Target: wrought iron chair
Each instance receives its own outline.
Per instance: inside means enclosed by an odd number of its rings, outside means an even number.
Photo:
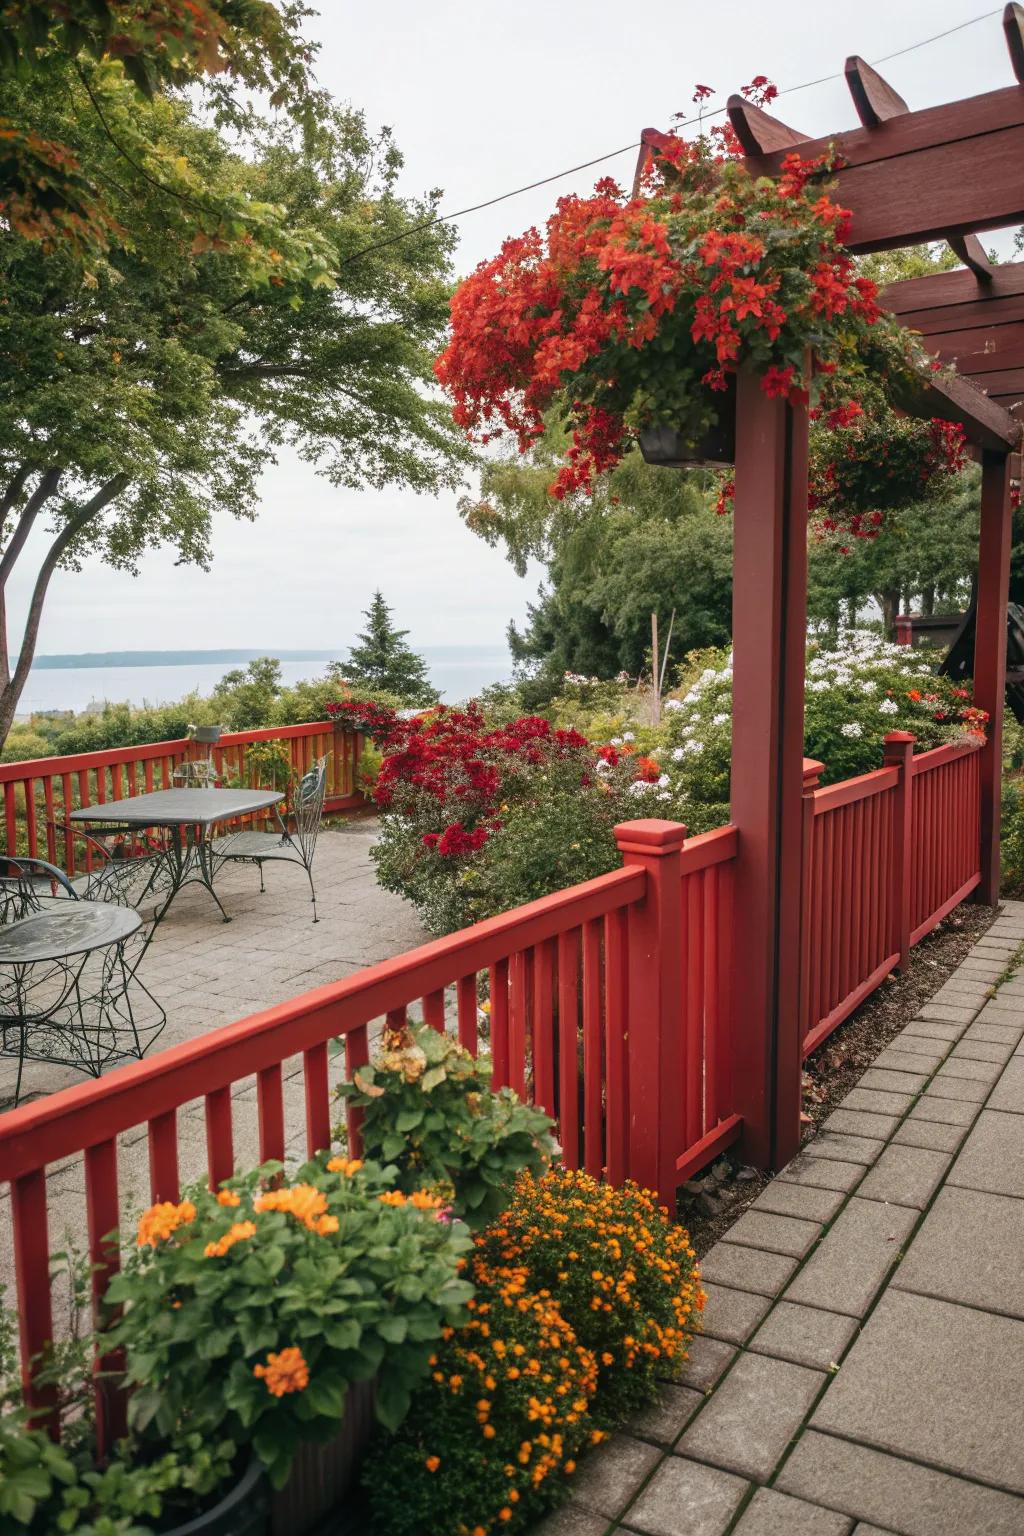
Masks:
[[[137,916],[117,916],[112,907],[133,905],[107,892],[124,893],[86,875],[78,884],[47,860],[21,855],[0,858],[0,1055],[17,1057],[14,1104],[20,1100],[25,1062],[32,1061],[72,1067],[94,1076],[120,1060],[141,1059],[165,1026],[166,1013],[137,974],[151,938]],[[94,909],[85,934],[74,916],[76,907],[85,914],[93,904],[111,907],[106,920]],[[150,1004],[137,1017],[135,997]],[[56,934],[45,914],[59,914]]]
[[[294,823],[294,830],[290,831],[278,815],[279,832],[243,830],[213,841],[212,850],[216,860],[256,864],[259,869],[261,893],[266,891],[262,866],[267,862],[287,862],[299,864],[305,869],[310,886],[314,922],[318,921],[312,866],[317,839],[322,819],[326,786],[326,771],[330,754],[326,754],[302,777],[294,793],[290,818]]]
[[[105,826],[89,832],[73,823],[47,823],[56,844],[60,840],[64,844],[66,866],[83,871],[69,880],[74,894],[82,899],[111,902],[118,905],[139,909],[148,897],[157,898],[167,883],[166,862],[156,840],[165,836],[163,832],[153,831],[141,836],[137,827]]]

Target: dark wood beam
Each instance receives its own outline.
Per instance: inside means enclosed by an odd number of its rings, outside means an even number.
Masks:
[[[910,381],[894,394],[894,403],[910,414],[961,423],[969,441],[981,448],[1003,453],[1017,448],[1024,433],[1024,427],[1010,415],[1004,407],[981,392],[971,383],[955,374],[945,375],[936,374]]]
[[[1014,73],[1019,83],[1024,84],[1024,7],[1015,3],[1010,3],[1005,6],[1003,17],[1003,28]]]
[[[846,81],[860,121],[865,127],[873,127],[910,111],[903,98],[874,69],[858,56],[849,56],[844,67]]]
[[[972,377],[1008,367],[1024,366],[1024,319],[999,326],[953,331],[922,337],[922,341],[928,350],[946,362],[955,362],[960,373]]]
[[[792,129],[748,101],[742,95],[733,95],[728,98],[727,110],[731,125],[745,153],[750,157],[778,152],[784,153],[807,142],[807,135]]]
[[[949,236],[949,243],[954,252],[965,265],[972,270],[979,279],[986,282],[990,281],[994,270],[986,252],[979,239],[973,234]]]
[[[982,284],[972,271],[954,271],[931,274],[891,284],[882,289],[881,303],[910,328],[928,334],[975,329],[989,329],[1024,319],[1024,262],[1002,264],[994,268],[990,279]]]
[[[853,213],[850,248],[856,252],[886,249],[1024,222],[1024,92],[1014,86],[953,103],[903,114],[873,126],[801,143],[799,152],[807,158],[834,153],[839,157],[836,198]],[[752,173],[777,175],[783,156],[779,150],[749,156]]]

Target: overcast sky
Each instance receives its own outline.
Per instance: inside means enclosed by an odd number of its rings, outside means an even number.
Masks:
[[[636,142],[643,126],[667,127],[671,114],[687,107],[698,80],[727,94],[761,72],[785,90],[839,72],[839,77],[780,98],[776,115],[813,136],[850,126],[857,120],[840,74],[850,52],[875,61],[984,13],[984,0],[730,0],[718,5],[682,0],[655,10],[614,0],[519,0],[513,7],[475,0],[390,0],[387,5],[320,0],[321,13],[307,28],[321,43],[318,78],[335,96],[364,108],[371,124],[390,124],[406,159],[403,187],[411,193],[441,186],[445,209],[454,211]],[[92,563],[80,574],[57,574],[40,636],[39,652],[180,647],[347,648],[372,589],[379,585],[416,644],[493,644],[502,640],[509,618],[522,618],[538,578],[518,579],[502,557],[464,529],[454,494],[428,499],[410,493],[337,491],[289,456],[263,481],[261,514],[255,526],[225,518],[214,533],[215,560],[210,574],[175,565],[169,555],[150,554],[135,580]],[[998,7],[986,19],[884,64],[883,73],[914,108],[949,101],[1013,83]],[[635,148],[613,159],[460,220],[459,273],[491,254],[506,235],[543,222],[558,194],[587,190],[601,173],[631,179]]]

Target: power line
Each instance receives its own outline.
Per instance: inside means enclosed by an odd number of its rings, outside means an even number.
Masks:
[[[640,148],[639,140],[619,148],[478,203],[447,214],[439,214],[391,237],[369,245],[353,253],[338,264],[344,267],[365,256],[389,247],[440,224],[452,222],[603,163]],[[1002,8],[998,7],[869,62],[881,64],[915,51],[1002,13]],[[788,95],[843,78],[842,72],[837,72],[779,90],[778,96]],[[723,115],[728,108],[722,107],[677,123],[678,128],[693,126],[709,118]]]

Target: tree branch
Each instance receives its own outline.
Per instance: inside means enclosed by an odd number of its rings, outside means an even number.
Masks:
[[[0,561],[0,588],[4,587],[31,531],[38,513],[58,488],[63,469],[59,467],[51,467],[43,473],[36,488],[20,515],[13,533]]]
[[[20,496],[27,480],[32,471],[29,464],[19,466],[0,499],[0,523],[4,521]]]
[[[45,597],[50,579],[59,562],[74,540],[103,508],[124,491],[131,478],[123,472],[112,477],[69,521],[55,538],[41,564],[30,601],[17,664],[9,687],[4,690],[5,695],[14,695],[9,705],[10,719],[27,679],[34,656]],[[8,700],[6,696],[0,711],[0,731],[8,714]]]

